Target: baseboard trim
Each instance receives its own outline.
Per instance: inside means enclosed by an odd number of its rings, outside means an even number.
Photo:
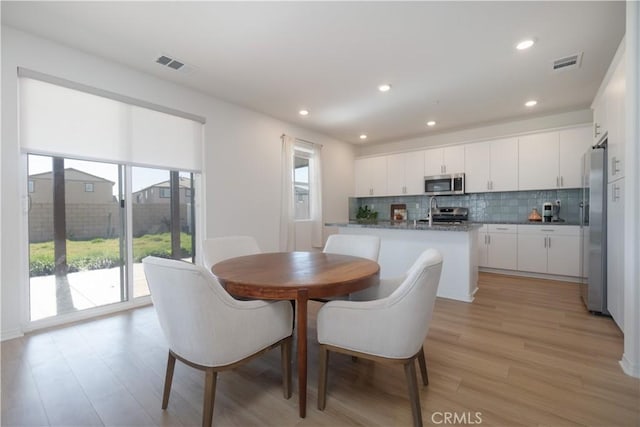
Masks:
[[[636,363],[636,364],[632,363],[626,356],[624,353],[621,361],[619,362],[622,368],[623,372],[627,375],[637,378],[640,378],[640,364]]]
[[[479,267],[479,272],[484,272],[500,274],[507,275],[523,277],[527,277],[560,281],[568,282],[577,284],[580,283],[580,277],[546,274],[542,273],[526,272],[521,271],[500,269],[484,267]]]
[[[0,337],[0,341],[5,341],[17,338],[23,337],[24,335],[23,331],[19,328],[15,328],[15,329],[4,331],[2,331]]]

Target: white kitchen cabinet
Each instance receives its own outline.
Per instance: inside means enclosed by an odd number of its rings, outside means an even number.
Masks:
[[[592,106],[593,112],[592,142],[594,146],[595,145],[600,142],[603,136],[608,130],[607,120],[606,95],[606,91],[599,94],[594,101]]]
[[[425,164],[424,168],[425,176],[432,176],[445,174],[464,173],[465,171],[465,150],[463,145],[455,146],[425,150]]]
[[[581,179],[582,171],[582,156],[589,148],[591,144],[591,130],[589,126],[584,126],[567,129],[559,130],[559,172],[558,170],[560,188],[578,188],[582,187]]]
[[[521,271],[543,273],[558,275],[578,277],[580,273],[580,239],[579,234],[580,230],[578,226],[550,226],[542,225],[517,225],[517,269]]]
[[[612,182],[624,176],[625,136],[625,87],[626,83],[624,70],[625,66],[624,54],[621,59],[617,64],[614,72],[607,86],[605,93],[605,104],[607,119],[607,128],[608,134],[607,138],[608,156],[608,182]]]
[[[489,224],[483,226],[479,231],[478,236],[479,258],[479,266],[484,267],[513,270],[517,270],[517,228],[515,225],[501,224]]]
[[[519,168],[519,190],[553,189],[557,188],[557,184],[559,164],[558,149],[559,151],[559,133],[554,131],[523,136],[519,138],[518,150],[519,150],[518,164]]]
[[[518,187],[518,140],[514,138],[510,138],[465,145],[465,188],[467,193],[499,191],[516,191]]]
[[[396,154],[387,156],[387,193],[390,195],[416,195],[424,193],[424,151],[411,152]]]
[[[375,157],[355,159],[355,195],[358,197],[373,196],[383,196],[387,195],[387,156]]]
[[[568,188],[579,188],[581,184],[581,161],[582,155],[589,147],[591,140],[589,127],[583,126],[574,128],[557,131],[526,135],[519,138],[518,151],[518,166],[519,190],[525,190]]]
[[[625,256],[624,251],[624,178],[622,178],[608,185],[607,222],[607,308],[620,329],[624,331],[624,260]]]

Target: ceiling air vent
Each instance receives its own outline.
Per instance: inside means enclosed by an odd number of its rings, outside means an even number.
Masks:
[[[186,71],[190,68],[183,62],[167,55],[161,55],[155,59],[155,62],[159,64],[167,67],[177,71]]]
[[[561,71],[579,68],[581,65],[582,57],[583,53],[581,53],[565,57],[558,59],[553,62],[553,71]]]

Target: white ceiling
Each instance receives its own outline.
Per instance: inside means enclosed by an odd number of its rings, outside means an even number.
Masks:
[[[367,143],[384,142],[528,117],[588,108],[624,33],[624,2],[200,2],[1,2],[3,23],[115,61],[269,115],[353,143],[360,143],[359,134],[368,133]],[[584,51],[581,69],[553,73],[552,60]],[[153,62],[159,54],[169,54],[193,67],[190,72],[176,72]],[[526,37],[536,37],[537,45],[526,51],[516,51],[515,44]],[[377,85],[387,82],[394,86],[389,93],[378,93]],[[530,98],[540,102],[533,110],[522,105]],[[311,113],[303,118],[296,113],[304,107]],[[426,128],[426,120],[438,121],[434,128]]]

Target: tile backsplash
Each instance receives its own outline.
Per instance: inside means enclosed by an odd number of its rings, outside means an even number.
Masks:
[[[549,202],[553,203],[557,200],[561,200],[560,218],[564,219],[568,224],[579,224],[582,189],[562,189],[558,190],[524,191],[506,192],[477,193],[451,196],[435,196],[439,207],[467,207],[469,211],[469,220],[475,222],[526,222],[531,211],[535,207],[542,216],[543,202]],[[355,220],[358,207],[367,205],[373,210],[378,211],[378,220],[390,220],[390,204],[403,203],[407,206],[408,220],[425,218],[428,211],[430,197],[425,195],[412,196],[366,197],[349,199],[349,219]]]

